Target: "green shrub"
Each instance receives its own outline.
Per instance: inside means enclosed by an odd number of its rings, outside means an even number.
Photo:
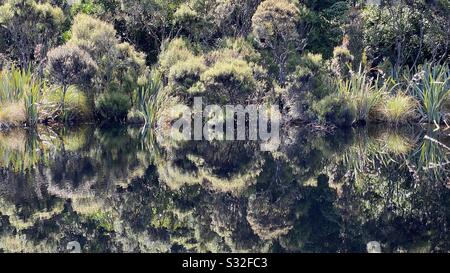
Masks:
[[[72,36],[69,43],[77,46],[88,53],[93,60],[97,65],[97,71],[95,79],[95,87],[98,92],[106,91],[120,91],[126,93],[131,97],[133,92],[139,87],[145,84],[145,80],[147,71],[145,54],[137,51],[134,46],[126,42],[121,42],[113,25],[85,14],[79,14],[74,18],[74,22],[71,29]]]
[[[159,57],[159,63],[160,69],[163,74],[167,74],[172,66],[179,62],[183,62],[195,56],[189,48],[189,46],[187,42],[181,38],[176,38],[168,43],[165,47],[161,53]]]
[[[240,59],[223,59],[225,60],[220,60],[207,70],[201,75],[201,80],[204,85],[204,91],[208,94],[206,95],[214,101],[226,102],[229,101],[238,102],[247,97],[255,89],[255,80],[253,76],[253,71],[249,64],[245,61]]]
[[[288,73],[287,68],[287,64],[292,53],[297,51],[293,49],[303,48],[306,44],[303,35],[299,34],[300,27],[303,20],[303,7],[301,11],[297,5],[287,0],[267,0],[260,3],[255,12],[252,18],[252,33],[256,42],[260,47],[268,50],[271,54],[278,67],[278,79],[283,85]]]
[[[177,91],[186,91],[190,88],[197,82],[199,81],[202,73],[206,68],[203,62],[203,58],[199,57],[192,57],[184,61],[180,61],[178,62],[170,68],[169,77],[169,84]]]
[[[352,105],[347,98],[340,96],[333,95],[329,95],[314,105],[314,109],[318,116],[320,122],[333,124],[339,127],[348,127],[352,125],[355,120],[355,111]]]
[[[62,111],[65,112],[65,96],[69,85],[78,85],[86,87],[91,85],[91,79],[95,76],[98,69],[97,65],[88,53],[77,46],[71,44],[67,44],[51,50],[47,56],[47,66],[46,68],[48,76],[57,84],[61,85],[62,89],[61,103],[62,105]]]
[[[333,54],[332,65],[332,69],[336,76],[340,79],[346,79],[350,77],[350,72],[352,68],[351,66],[354,58],[348,48],[344,46],[339,46],[334,48]]]
[[[129,110],[131,109],[131,104],[129,96],[127,94],[120,92],[112,92],[108,93],[103,93],[97,98],[95,102],[96,110],[100,117],[105,120],[121,122],[121,121],[125,121]]]
[[[7,53],[10,58],[16,60],[21,68],[29,68],[34,63],[38,64],[45,59],[47,52],[53,45],[57,44],[58,37],[61,32],[65,20],[63,11],[55,5],[48,3],[52,1],[19,0],[5,0],[0,2],[0,23],[1,27],[0,36],[0,45],[4,44],[5,48],[0,51]]]
[[[301,86],[297,86],[297,88],[306,90],[313,95],[314,99],[321,99],[333,92],[335,89],[335,85],[333,80],[331,76],[327,70],[326,66],[320,54],[314,54],[308,53],[300,58],[299,64],[296,68],[295,72],[290,76],[290,82]]]

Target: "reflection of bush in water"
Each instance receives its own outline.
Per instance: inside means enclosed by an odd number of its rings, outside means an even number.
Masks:
[[[100,131],[87,133],[84,141],[73,141],[87,143],[61,153],[62,145],[57,145],[48,166],[42,165],[27,176],[2,176],[0,214],[10,216],[1,218],[3,230],[0,234],[0,245],[9,245],[11,249],[54,249],[53,244],[61,237],[84,240],[90,251],[224,251],[228,252],[305,251],[309,252],[364,251],[366,241],[375,239],[382,243],[383,249],[394,251],[399,248],[422,250],[448,249],[448,235],[442,233],[448,221],[448,193],[433,180],[417,182],[401,159],[409,156],[414,149],[404,154],[395,144],[393,149],[385,140],[392,137],[394,144],[409,142],[408,133],[396,131],[392,134],[369,129],[352,138],[346,133],[337,132],[333,135],[321,137],[299,131],[291,144],[284,142],[278,152],[260,154],[259,147],[250,142],[188,142],[155,150],[155,167],[150,167],[138,146],[133,130],[118,130],[111,134]],[[355,157],[363,165],[364,179],[355,180],[353,166],[340,155],[351,150],[353,156],[363,154],[367,159]],[[71,210],[62,212],[63,199],[47,196],[46,188],[53,194],[72,199]],[[91,165],[91,172],[87,178],[76,171],[77,165]],[[326,173],[331,177],[330,185],[316,181],[320,173]],[[380,151],[394,158],[386,164],[380,164]],[[145,174],[134,180],[136,166],[144,166]],[[35,235],[36,230],[43,230],[49,241],[45,243]],[[250,179],[241,179],[245,174],[254,172],[254,167],[258,175]],[[129,183],[117,187],[117,179],[130,179]],[[332,188],[339,184],[339,194]],[[18,235],[12,233],[13,228],[19,230]],[[183,185],[198,184],[189,188]],[[54,229],[47,230],[49,223]],[[159,180],[156,173],[162,174]],[[19,211],[17,203],[22,204]]]
[[[328,182],[328,177],[322,174],[317,177],[317,186],[313,187],[309,186],[297,188],[300,197],[293,207],[291,206],[293,217],[291,230],[287,235],[280,238],[280,243],[283,248],[289,251],[320,252],[336,252],[341,244],[340,234],[341,230],[340,216],[337,209],[334,204],[337,197],[335,190],[330,188]]]
[[[232,252],[236,252],[259,251],[263,246],[260,239],[255,235],[245,217],[247,204],[246,203],[246,198],[238,198],[225,194],[219,193],[219,194],[211,196],[213,198],[207,204],[205,214],[211,216],[210,229],[224,239],[224,243],[229,247]]]
[[[330,134],[321,133],[298,127],[288,128],[289,130],[281,133],[282,139],[282,144],[279,150],[272,152],[275,159],[284,161],[289,165],[293,173],[301,176],[301,180],[304,181],[319,174],[335,157],[343,152],[353,140],[352,134],[352,130],[338,130]]]
[[[269,196],[264,194],[262,195],[251,195],[248,200],[248,210],[247,219],[252,229],[261,239],[266,240],[276,239],[287,234],[292,227],[292,216],[290,211],[293,200],[287,196],[278,200],[271,200]]]
[[[192,141],[171,149],[167,149],[163,151],[161,157],[156,159],[156,164],[160,178],[172,189],[178,189],[184,185],[202,184],[206,183],[216,190],[221,191],[238,193],[255,182],[257,177],[261,171],[263,160],[258,153],[258,148],[256,143],[239,141],[229,142],[218,142]]]

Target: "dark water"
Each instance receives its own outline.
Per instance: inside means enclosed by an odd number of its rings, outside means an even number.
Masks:
[[[440,144],[424,137],[429,136],[446,145],[450,144],[448,133],[408,127],[395,129],[368,127],[325,134],[299,128],[292,128],[283,134],[282,144],[276,152],[262,152],[257,142],[193,142],[176,143],[161,140],[150,134],[143,136],[137,128],[86,128],[58,130],[40,128],[34,132],[19,130],[0,134],[0,252],[64,252],[71,241],[79,242],[82,252],[342,252],[365,252],[369,241],[379,241],[383,252],[450,252],[450,202],[448,150]]]

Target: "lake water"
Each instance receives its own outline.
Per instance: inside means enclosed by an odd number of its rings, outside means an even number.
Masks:
[[[127,127],[98,128],[88,127],[54,130],[40,126],[36,131],[16,130],[0,133],[0,252],[68,252],[68,246],[78,245],[83,252],[366,252],[368,241],[380,242],[382,252],[450,252],[450,174],[449,154],[450,138],[447,132],[412,127],[390,128],[383,126],[369,126],[325,134],[302,128],[292,128],[282,133],[283,139],[278,151],[261,152],[259,143],[250,141],[220,142],[193,141],[177,143],[160,140],[152,134],[142,134],[140,129]]]

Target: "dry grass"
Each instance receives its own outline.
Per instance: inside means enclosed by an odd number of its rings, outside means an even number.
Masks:
[[[417,102],[414,98],[403,93],[397,93],[396,95],[392,95],[384,98],[378,108],[378,111],[382,120],[392,123],[396,124],[405,123],[412,120],[416,118],[417,115],[416,110],[417,106]]]
[[[21,100],[20,102],[8,103],[7,103],[0,105],[0,123],[5,123],[11,126],[20,126],[24,124],[27,120],[26,115],[24,104]]]

